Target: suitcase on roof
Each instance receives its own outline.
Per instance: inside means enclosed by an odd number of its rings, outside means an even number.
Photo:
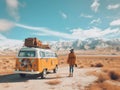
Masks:
[[[26,40],[25,38],[25,42],[24,45],[28,47],[40,47],[42,44],[43,43],[36,38],[27,38]]]

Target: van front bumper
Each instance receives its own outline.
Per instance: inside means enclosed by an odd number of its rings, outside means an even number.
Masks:
[[[38,71],[14,71],[14,73],[19,74],[40,74],[40,72]]]

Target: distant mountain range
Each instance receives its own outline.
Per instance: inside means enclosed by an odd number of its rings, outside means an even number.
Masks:
[[[0,51],[18,51],[18,49],[20,49],[23,45],[23,41],[10,39],[0,39]]]
[[[92,38],[87,38],[89,39],[81,40],[67,41],[63,41],[59,42],[59,41],[55,43],[53,43],[51,44],[51,48],[55,50],[71,50],[69,49],[74,48],[76,50],[91,50],[100,49],[104,49],[108,48],[109,49],[113,49],[120,50],[120,39],[105,40],[104,39]]]
[[[120,39],[115,39],[107,40],[95,38],[87,38],[89,39],[81,40],[77,40],[65,41],[61,41],[49,42],[51,49],[56,51],[63,50],[71,50],[69,49],[74,48],[76,50],[90,50],[103,49],[107,49],[105,48],[119,50],[120,52]],[[0,39],[0,51],[9,51],[7,50],[17,51],[23,46],[24,42],[19,40],[5,39]]]

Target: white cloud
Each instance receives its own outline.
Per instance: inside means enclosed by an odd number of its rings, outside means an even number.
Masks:
[[[86,18],[92,18],[93,16],[91,15],[87,15],[82,13],[80,16]]]
[[[31,35],[35,35],[44,36],[49,36],[49,34],[44,33],[40,32],[42,33],[38,32],[33,32],[35,33],[31,33]]]
[[[54,36],[59,37],[70,39],[76,39],[76,37],[75,36],[71,36],[71,34],[64,33],[56,31],[54,31],[50,29],[43,27],[34,27],[21,24],[17,23],[14,23],[10,21],[3,19],[1,20],[0,21],[0,31],[5,31],[9,30],[14,27],[16,26],[17,27],[24,28],[28,30],[33,30],[38,32],[36,33],[34,33],[32,34],[41,35],[39,36],[44,35],[50,35]],[[42,31],[42,35],[41,33]]]
[[[36,35],[40,35],[39,34],[41,35],[41,31],[42,32],[46,34],[54,36],[59,37],[70,39],[77,39],[76,36],[71,36],[71,34],[64,33],[56,31],[54,31],[44,27],[34,27],[21,24],[16,23],[15,25],[18,27],[23,28],[30,30],[38,31],[40,32]]]
[[[14,23],[4,19],[0,19],[0,31],[6,31],[12,28],[13,26],[14,28]]]
[[[7,8],[10,15],[17,20],[19,20],[20,16],[18,14],[18,8],[19,4],[18,0],[6,0]]]
[[[70,34],[66,33],[58,32],[59,31],[54,31],[50,29],[43,27],[34,27],[21,24],[16,23],[15,26],[22,28],[24,28],[28,30],[32,30],[37,31],[36,34],[36,35],[40,35],[41,37],[41,33],[45,35],[51,36],[49,35],[63,38],[70,39],[84,39],[88,38],[103,37],[104,39],[105,35],[107,35],[113,33],[118,33],[119,32],[119,28],[114,29],[108,28],[104,30],[101,29],[96,27],[91,28],[87,30],[84,30],[80,28],[75,29],[71,30],[71,33]]]
[[[99,1],[98,3],[99,0],[94,0],[94,1],[91,6],[92,10],[95,12],[97,12],[100,5]]]
[[[9,28],[3,28],[2,26],[2,30],[5,31],[11,28],[12,27],[16,27],[23,28],[27,30],[30,30],[35,31],[33,34],[41,36],[41,35],[43,36],[47,35],[45,36],[52,36],[68,39],[73,39],[71,40],[75,39],[79,39],[94,38],[98,37],[102,38],[100,37],[105,38],[103,37],[108,36],[108,34],[118,33],[120,30],[119,28],[114,29],[108,28],[104,30],[101,29],[96,27],[91,28],[86,30],[84,29],[79,28],[75,29],[73,29],[72,28],[71,33],[67,34],[69,33],[65,33],[57,31],[52,30],[48,28],[42,27],[37,27],[29,26],[17,23],[13,23],[11,22],[6,20],[2,20],[5,21],[3,22],[8,24],[3,25],[1,25]],[[10,22],[11,23],[13,24],[11,26]],[[3,38],[5,37],[1,36],[0,37],[4,37]]]
[[[116,4],[112,5],[108,5],[107,8],[109,10],[111,10],[116,9],[120,7],[120,4]]]
[[[120,26],[120,19],[116,19],[118,20],[114,20],[109,24],[112,26]]]
[[[96,24],[101,23],[101,19],[99,18],[97,19],[95,19],[90,22],[90,24]]]
[[[64,33],[56,31],[51,30],[47,28],[41,27],[36,27],[28,26],[20,24],[16,24],[17,27],[24,28],[29,30],[33,30],[38,32],[37,33],[36,35],[40,35],[41,37],[41,32],[47,35],[49,35],[63,38],[68,39],[81,39],[94,38],[98,37],[99,38],[105,38],[105,36],[106,36],[113,33],[118,33],[120,30],[119,28],[114,29],[108,28],[104,30],[101,29],[96,27],[91,28],[87,30],[81,29],[82,28],[72,29],[70,34],[66,33]]]
[[[63,12],[60,12],[61,16],[65,19],[67,19],[68,16],[66,16],[68,15]]]
[[[109,34],[118,32],[120,30],[118,28],[114,29],[106,28],[108,29],[102,30],[100,28],[94,27],[93,28],[86,30],[80,29],[82,28],[73,29],[72,31],[72,35],[75,36],[77,36],[75,37],[80,39],[93,38],[97,38],[95,37],[101,38],[105,38],[105,36]]]

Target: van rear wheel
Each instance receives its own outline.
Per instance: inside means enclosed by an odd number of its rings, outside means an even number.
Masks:
[[[46,77],[47,71],[45,68],[41,74],[41,79],[44,79]]]
[[[53,73],[57,73],[58,67],[57,66],[53,69]]]
[[[20,77],[25,78],[26,74],[19,74]]]

